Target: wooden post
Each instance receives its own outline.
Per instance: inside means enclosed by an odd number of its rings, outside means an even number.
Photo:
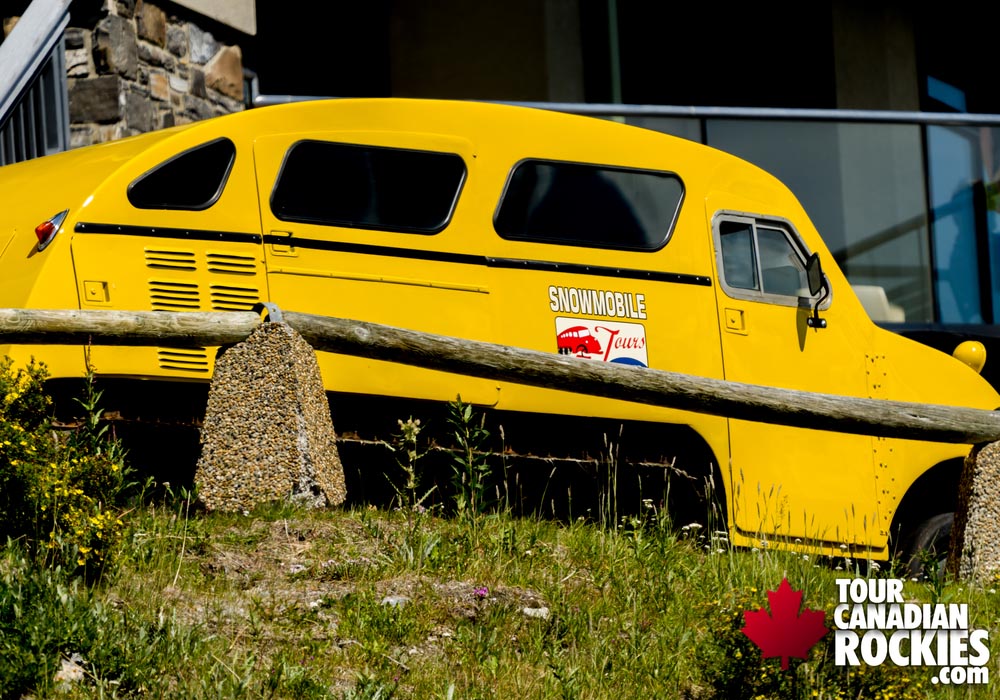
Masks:
[[[64,345],[83,344],[129,346],[167,345],[181,347],[200,347],[233,344],[245,339],[260,322],[259,314],[252,312],[146,312],[107,310],[74,310],[0,309],[0,344],[59,344]]]

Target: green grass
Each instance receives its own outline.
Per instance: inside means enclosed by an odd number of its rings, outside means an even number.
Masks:
[[[767,606],[766,592],[787,576],[793,588],[804,590],[803,605],[832,613],[837,597],[835,578],[846,576],[829,562],[790,552],[734,550],[696,530],[672,530],[649,507],[645,516],[607,525],[481,514],[444,518],[433,512],[370,509],[307,511],[275,506],[244,516],[192,513],[182,498],[169,505],[150,505],[130,513],[114,572],[89,588],[57,570],[36,567],[8,544],[0,561],[0,698],[162,697],[179,698],[919,698],[1000,697],[1000,679],[985,687],[931,686],[932,669],[885,666],[848,671],[833,665],[832,633],[783,673],[777,659],[762,660],[758,649],[741,632],[744,610]],[[988,628],[992,639],[1000,638],[1000,596],[994,588],[953,583],[907,582],[905,597],[919,601],[968,602],[973,626]],[[76,653],[82,679],[61,686],[54,679],[62,662]],[[996,652],[989,663],[992,677],[1000,677]]]

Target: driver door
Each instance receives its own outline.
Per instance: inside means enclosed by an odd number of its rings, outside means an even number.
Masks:
[[[806,322],[817,299],[809,296],[805,264],[809,253],[792,223],[781,218],[722,211],[712,219],[719,285],[717,295],[725,380],[837,395],[866,396],[865,355],[835,299],[820,311],[828,323],[826,328],[810,328]],[[787,427],[733,419],[729,420],[734,517],[737,528],[748,536],[799,538],[839,545],[869,541],[877,528],[873,446],[871,437]]]

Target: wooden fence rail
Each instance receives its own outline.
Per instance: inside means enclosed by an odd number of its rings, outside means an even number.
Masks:
[[[1000,440],[1000,412],[966,408],[820,394],[738,383],[665,371],[593,362],[569,356],[430,334],[365,322],[285,311],[284,320],[316,350],[371,358],[462,374],[765,423],[858,434],[969,444]],[[262,320],[254,312],[131,312],[125,311],[0,309],[0,344],[56,344],[210,346],[236,343],[246,338]]]

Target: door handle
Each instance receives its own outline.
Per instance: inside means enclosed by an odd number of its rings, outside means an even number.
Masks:
[[[748,335],[746,315],[744,309],[724,308],[724,320],[726,331],[744,335]]]
[[[298,255],[296,247],[292,243],[293,232],[287,231],[270,231],[268,237],[270,241],[269,246],[271,254],[278,256],[295,257]]]

